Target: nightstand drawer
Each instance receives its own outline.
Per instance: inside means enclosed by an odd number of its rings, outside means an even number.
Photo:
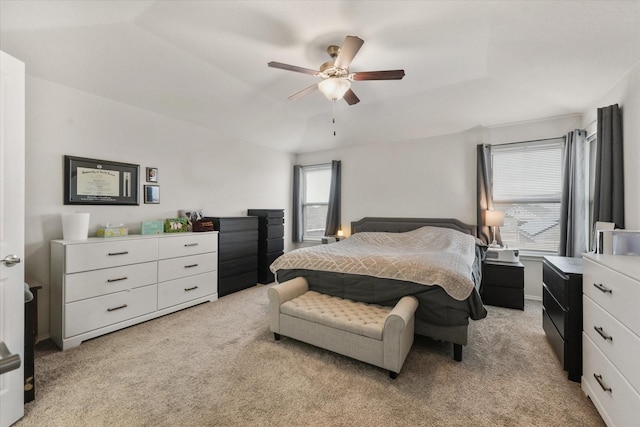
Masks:
[[[524,266],[521,264],[513,264],[486,262],[483,263],[483,272],[482,281],[483,285],[488,285],[512,288],[524,289]]]
[[[481,298],[482,298],[484,304],[508,308],[524,310],[524,290],[510,287],[483,285]]]

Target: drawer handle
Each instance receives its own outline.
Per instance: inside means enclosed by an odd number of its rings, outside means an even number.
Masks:
[[[612,336],[611,336],[607,334],[603,331],[603,327],[598,327],[594,326],[594,328],[603,339],[612,341],[613,340]]]
[[[110,256],[125,255],[129,253],[128,251],[121,251],[123,252],[118,252],[108,253],[109,257]]]
[[[122,278],[108,279],[107,278],[107,282],[110,283],[120,281],[126,280],[129,278],[127,277],[120,277]]]
[[[197,264],[185,265],[184,269],[185,268],[191,268],[196,267],[200,264],[195,263]]]
[[[599,284],[594,283],[593,286],[600,290],[600,291],[604,293],[608,293],[612,294],[612,290],[608,288],[603,285],[598,283]]]
[[[186,247],[191,247],[198,246],[198,243],[189,243],[184,245]]]
[[[107,311],[110,312],[125,308],[129,305],[125,304],[123,304],[123,305],[116,307],[111,308],[107,308]]]
[[[607,392],[612,393],[612,389],[610,387],[606,387],[603,382],[602,375],[598,375],[594,373],[593,375],[596,380],[604,391]]]
[[[186,288],[183,290],[187,291],[190,291],[198,289],[198,286],[195,286],[190,288]]]

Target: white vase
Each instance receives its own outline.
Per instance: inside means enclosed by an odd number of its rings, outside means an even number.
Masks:
[[[63,240],[86,240],[88,237],[88,232],[90,213],[62,213],[61,215],[63,232]]]

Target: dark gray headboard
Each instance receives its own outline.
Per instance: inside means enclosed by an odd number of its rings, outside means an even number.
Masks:
[[[404,232],[413,230],[425,226],[431,226],[451,228],[477,237],[477,226],[466,224],[456,219],[442,218],[396,218],[374,217],[365,217],[358,221],[351,222],[351,234],[362,232]]]

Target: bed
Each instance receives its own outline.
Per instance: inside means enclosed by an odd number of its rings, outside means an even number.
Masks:
[[[487,314],[479,294],[481,275],[481,264],[486,247],[476,239],[476,227],[455,219],[389,218],[367,217],[351,223],[351,237],[336,243],[295,250],[281,256],[270,266],[279,283],[301,276],[307,279],[310,289],[323,293],[362,302],[393,306],[405,295],[413,295],[419,300],[419,306],[416,312],[415,334],[453,343],[454,359],[460,361],[462,357],[462,346],[467,344],[469,319],[482,320]],[[413,259],[428,258],[437,265],[424,269],[420,265],[417,269]],[[371,244],[374,251],[378,248],[380,254],[372,253]]]

